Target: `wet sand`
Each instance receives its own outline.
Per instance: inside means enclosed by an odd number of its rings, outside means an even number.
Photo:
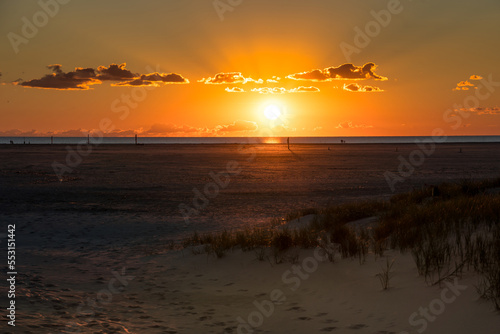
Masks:
[[[115,213],[156,218],[170,224],[178,224],[184,221],[179,208],[180,203],[194,208],[193,200],[196,196],[195,187],[203,194],[205,185],[214,182],[209,173],[219,174],[227,171],[227,162],[236,161],[240,172],[229,176],[229,183],[214,196],[204,208],[190,218],[190,225],[204,224],[210,228],[233,227],[267,221],[271,217],[281,216],[292,210],[367,198],[389,198],[393,193],[384,176],[385,172],[390,171],[398,175],[399,157],[409,160],[410,153],[419,148],[414,145],[294,145],[289,152],[284,145],[162,145],[110,145],[92,146],[92,151],[69,173],[64,173],[60,183],[51,165],[54,161],[64,164],[68,156],[66,145],[0,145],[0,210],[4,213],[37,212],[43,213],[62,212],[104,214]],[[492,178],[500,176],[500,144],[453,144],[438,146],[433,154],[425,158],[424,164],[403,181],[395,184],[396,193],[446,181],[455,182],[466,179]],[[214,194],[216,189],[210,188],[209,193]]]

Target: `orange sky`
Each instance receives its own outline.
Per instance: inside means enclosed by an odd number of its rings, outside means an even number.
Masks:
[[[500,135],[500,69],[497,64],[499,26],[495,15],[500,9],[500,2],[491,0],[467,1],[348,1],[245,1],[233,6],[227,0],[209,1],[195,0],[177,1],[79,1],[47,0],[40,3],[23,1],[0,1],[0,30],[2,34],[0,53],[0,136],[82,135],[101,129],[102,119],[109,119],[108,135],[179,136],[361,136],[431,135],[434,128],[443,128],[447,135]],[[278,114],[267,118],[265,111],[271,105]]]

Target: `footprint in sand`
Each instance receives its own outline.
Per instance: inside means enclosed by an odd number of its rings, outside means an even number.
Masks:
[[[298,311],[302,312],[306,310],[300,307],[296,306],[294,307],[292,307],[286,310],[287,311]]]
[[[339,321],[332,319],[328,319],[323,321],[325,323],[336,323]]]
[[[308,320],[306,321],[312,320],[312,318],[304,316],[303,317],[299,317],[296,319],[301,320]]]
[[[320,330],[320,331],[325,332],[330,332],[336,329],[338,327],[326,327],[321,329]]]
[[[355,324],[348,327],[350,329],[360,329],[366,327],[368,327],[364,324]]]

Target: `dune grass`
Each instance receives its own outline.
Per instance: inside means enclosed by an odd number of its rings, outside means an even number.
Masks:
[[[382,256],[387,248],[396,249],[405,252],[411,252],[419,273],[430,285],[439,284],[452,277],[461,276],[463,272],[473,270],[481,275],[481,280],[476,287],[481,296],[490,300],[500,310],[500,195],[497,190],[500,186],[500,179],[476,181],[467,180],[457,183],[444,183],[438,186],[430,186],[407,193],[394,195],[389,201],[366,201],[330,206],[323,208],[309,208],[292,212],[284,218],[273,219],[267,226],[250,228],[238,231],[227,231],[200,235],[196,233],[184,242],[184,247],[195,247],[204,244],[204,251],[221,259],[229,251],[237,248],[247,251],[255,251],[257,260],[267,259],[277,264],[288,261],[297,262],[298,254],[290,255],[289,251],[294,249],[321,247],[333,263],[336,257],[349,258],[358,258],[361,264],[370,252]],[[308,214],[316,214],[315,219],[309,226],[298,229],[286,229],[286,222]],[[366,228],[356,228],[347,223],[372,216],[378,217],[378,223],[374,226]],[[383,286],[388,287],[388,276],[380,276],[384,279]]]

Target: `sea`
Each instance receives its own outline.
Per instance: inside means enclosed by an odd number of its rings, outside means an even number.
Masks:
[[[138,137],[137,143],[142,144],[251,144],[285,144],[287,141],[287,137]],[[351,144],[403,144],[419,142],[430,142],[434,138],[430,136],[359,136],[347,137],[333,136],[331,137],[290,137],[290,144],[338,144],[342,143]],[[115,144],[120,145],[135,144],[137,139],[133,137],[55,137],[0,137],[0,144],[81,144],[85,143],[96,144]],[[450,136],[446,137],[445,143],[496,143],[500,142],[500,136],[494,135],[486,136]]]

